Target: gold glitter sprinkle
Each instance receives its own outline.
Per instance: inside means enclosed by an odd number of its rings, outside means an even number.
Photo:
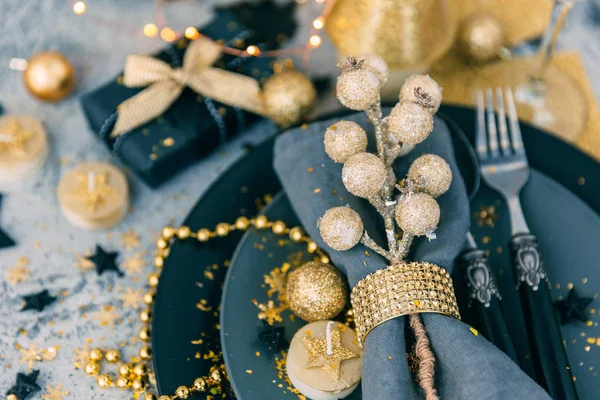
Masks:
[[[586,284],[588,282],[588,278],[583,278],[582,280],[582,284]]]
[[[593,326],[593,321],[589,320],[586,322],[586,325],[590,327]]]
[[[175,140],[171,137],[167,137],[169,138],[166,138],[161,141],[161,145],[165,147],[170,147],[174,145],[175,144]]]
[[[589,352],[591,348],[590,346],[585,346],[584,349],[586,352]]]
[[[23,256],[19,258],[15,267],[7,269],[7,273],[5,277],[6,280],[12,283],[13,286],[21,282],[26,282],[32,274],[31,270],[27,267],[30,262],[29,258]]]
[[[309,167],[308,169],[307,167],[307,172],[311,173],[314,172],[314,168],[313,167]]]
[[[317,188],[318,189],[314,189],[314,193],[320,193],[321,191],[321,189]]]
[[[141,274],[143,269],[147,263],[143,256],[143,252],[139,252],[131,256],[125,256],[125,260],[120,264],[127,274],[128,275]]]
[[[469,328],[469,329],[474,336],[478,336],[479,334],[478,330],[472,327]]]
[[[487,226],[492,228],[495,224],[495,222],[498,218],[496,211],[495,205],[485,206],[481,205],[478,212],[474,213],[474,217],[476,218],[478,226],[480,227]]]
[[[248,187],[246,186],[242,186],[240,189],[241,192],[243,193],[247,193],[248,191]]]
[[[153,153],[152,152],[149,156],[150,160],[157,160],[158,156],[157,154]]]
[[[75,348],[73,349],[74,355],[72,361],[74,365],[77,369],[81,369],[82,367],[86,365],[89,360],[89,348],[87,344],[86,344],[81,348]]]
[[[594,344],[596,341],[597,340],[593,337],[588,337],[587,339],[587,343],[592,344]]]
[[[202,311],[207,312],[212,310],[212,306],[208,305],[208,303],[206,299],[201,299],[196,305],[196,307]]]
[[[214,280],[214,275],[211,271],[207,270],[205,270],[204,273],[204,275],[207,279]]]
[[[21,355],[19,362],[20,364],[26,363],[30,372],[32,370],[35,363],[43,360],[42,355],[44,351],[43,349],[35,347],[35,344],[30,344],[29,348],[25,349],[19,347],[19,351]]]
[[[390,360],[392,360],[392,356],[387,355],[389,356],[386,357]]]
[[[502,254],[503,250],[504,249],[500,246],[499,245],[496,249],[496,251],[498,254]]]
[[[584,185],[586,180],[585,179],[584,177],[579,177],[577,181],[579,185]]]
[[[250,375],[254,374],[253,373],[253,371],[249,369],[250,370],[246,370],[246,373]]]
[[[121,246],[122,246],[127,250],[132,250],[132,249],[140,247],[140,236],[136,234],[134,230],[130,229],[129,231],[122,233],[121,234]]]
[[[101,310],[92,318],[99,321],[99,325],[102,327],[107,326],[107,325],[114,329],[115,324],[119,322],[120,315],[115,312],[114,306],[110,305],[105,305],[107,306],[102,306]]]
[[[125,288],[126,293],[120,296],[120,297],[123,302],[122,305],[125,308],[131,308],[135,310],[139,309],[144,303],[143,298],[143,293],[142,289],[138,289],[134,291],[133,289],[128,287],[129,288]]]
[[[486,244],[490,242],[490,237],[488,236],[484,236],[482,239],[482,243],[485,244]]]
[[[259,357],[260,356],[260,352],[258,351],[256,351],[255,354],[255,356]]]
[[[262,320],[266,320],[268,324],[272,325],[276,322],[283,322],[281,315],[282,310],[278,307],[274,305],[276,304],[270,299],[266,304],[259,303],[255,300],[252,302],[258,307],[260,311],[258,314],[258,318]]]
[[[265,284],[268,285],[267,296],[272,297],[276,293],[278,294],[278,298],[281,300],[285,298],[285,291],[287,283],[287,272],[290,267],[290,263],[284,263],[282,267],[275,267],[267,276],[266,274],[263,276]]]
[[[572,282],[569,282],[567,286],[569,290],[572,290],[574,286]]]
[[[55,387],[50,386],[52,385],[47,385],[46,388],[46,393],[42,396],[42,400],[63,400],[65,396],[69,395],[69,391],[63,389],[62,387],[62,383],[58,383]]]

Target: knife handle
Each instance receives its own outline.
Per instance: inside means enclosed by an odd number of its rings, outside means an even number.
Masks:
[[[513,236],[509,245],[511,253],[511,259],[517,281],[517,286],[525,318],[525,322],[536,373],[537,382],[547,390],[553,399],[577,400],[579,398],[576,390],[563,341],[559,323],[553,305],[548,285],[546,272],[543,263],[536,237],[529,233],[521,233]]]
[[[488,340],[501,350],[518,365],[520,365],[516,350],[508,328],[504,314],[500,304],[501,296],[499,295],[494,275],[489,266],[488,260],[483,251],[476,248],[464,250],[458,257],[457,261],[462,270],[466,280],[469,299],[469,307],[473,309],[476,319],[477,327]]]

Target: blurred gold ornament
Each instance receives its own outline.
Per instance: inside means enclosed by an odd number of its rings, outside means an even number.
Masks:
[[[37,53],[27,61],[27,67],[23,73],[23,79],[26,87],[31,94],[37,98],[44,101],[55,102],[62,100],[70,94],[75,86],[76,78],[74,67],[66,57],[59,52],[51,51]]]
[[[455,26],[446,0],[389,0],[375,4],[373,0],[336,0],[327,21],[326,28],[329,35],[341,55],[372,53],[382,56],[391,68],[404,69],[429,65],[449,49],[454,39]]]
[[[363,111],[368,109],[374,104],[380,102],[380,94],[381,82],[377,75],[365,66],[365,60],[359,60],[355,57],[349,56],[344,64],[339,65],[342,69],[342,74],[337,78],[336,91],[336,95],[338,99],[345,107],[358,111]]]
[[[308,262],[289,274],[287,285],[287,298],[289,302],[290,308],[297,316],[308,322],[333,318],[341,312],[347,303],[347,290],[343,279],[339,271],[330,264],[325,264],[317,262]]]
[[[317,97],[316,90],[312,82],[306,75],[294,70],[289,70],[274,74],[264,84],[262,94],[266,115],[276,123],[284,127],[288,127],[297,123],[310,111]]]
[[[474,15],[468,18],[462,23],[458,39],[460,48],[464,55],[471,61],[478,63],[483,63],[498,57],[505,41],[505,35],[503,27],[498,19],[488,15],[482,14],[478,15]]]
[[[378,193],[382,188],[385,182],[387,175],[387,171],[385,165],[376,155],[366,152],[362,152],[349,157],[342,168],[342,180],[344,185],[349,192],[358,197],[364,198],[368,198]]]

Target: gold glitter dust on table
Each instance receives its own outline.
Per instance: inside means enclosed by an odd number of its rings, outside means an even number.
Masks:
[[[121,246],[127,250],[132,250],[132,249],[140,247],[140,236],[131,228],[129,231],[121,233]]]
[[[269,300],[266,304],[260,303],[259,304],[257,300],[253,300],[253,304],[261,310],[258,314],[258,318],[262,320],[266,320],[268,324],[272,325],[276,322],[284,322],[281,316],[282,308],[276,306],[272,300]]]
[[[142,289],[138,289],[134,290],[131,287],[124,288],[125,293],[120,296],[120,298],[123,301],[122,306],[125,308],[130,308],[136,310],[140,309],[144,303],[143,298],[143,293]]]
[[[493,228],[498,217],[495,206],[494,205],[486,206],[480,205],[478,211],[473,214],[477,221],[477,225],[480,227],[487,226]]]
[[[29,348],[25,349],[20,347],[19,351],[22,357],[19,359],[19,363],[23,364],[27,364],[29,372],[32,370],[35,363],[43,360],[42,355],[44,350],[40,348],[36,348],[35,344],[30,344]]]
[[[9,282],[14,286],[21,282],[25,282],[29,279],[27,278],[32,275],[32,271],[28,267],[30,261],[28,257],[22,256],[18,259],[16,266],[7,269],[7,273],[5,279]]]
[[[42,400],[63,400],[65,396],[69,395],[69,391],[65,390],[62,386],[62,383],[59,382],[56,386],[47,385],[46,388],[46,393],[42,396]]]
[[[89,348],[88,344],[84,344],[84,346],[80,348],[74,348],[73,351],[74,355],[72,359],[72,362],[74,366],[78,369],[80,369],[88,363],[89,359]]]
[[[119,265],[126,271],[127,275],[141,274],[144,267],[148,264],[144,258],[144,252],[139,252],[131,256],[125,256],[125,260]]]
[[[93,316],[93,319],[98,320],[101,327],[108,326],[112,329],[116,324],[120,322],[120,315],[115,312],[114,306],[110,305],[101,306],[101,310]]]

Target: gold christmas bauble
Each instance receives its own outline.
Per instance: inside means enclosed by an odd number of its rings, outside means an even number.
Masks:
[[[368,142],[367,135],[363,128],[355,122],[342,120],[328,127],[324,136],[324,146],[326,152],[332,160],[339,163],[343,163],[351,156],[358,153],[366,151]]]
[[[341,312],[346,305],[347,301],[347,290],[346,285],[342,276],[338,270],[330,264],[325,264],[317,262],[308,262],[290,273],[288,278],[286,296],[288,300],[291,311],[299,317],[308,322],[334,318]]]
[[[66,57],[60,53],[53,51],[39,52],[28,60],[27,67],[23,73],[24,84],[30,93],[37,98],[44,101],[55,102],[62,100],[70,94],[75,86],[76,78],[74,67]]]
[[[435,80],[434,80],[428,75],[421,75],[415,74],[408,78],[404,83],[401,89],[399,97],[400,102],[409,102],[417,104],[434,115],[438,110],[442,101],[442,89]]]
[[[347,206],[329,208],[318,222],[321,237],[326,244],[335,250],[344,251],[354,247],[360,240],[363,235],[364,227],[361,217],[355,210]]]
[[[316,90],[311,80],[304,74],[294,70],[288,70],[273,75],[264,83],[262,94],[267,116],[277,124],[285,128],[293,125],[301,121],[304,116],[308,113],[314,104],[317,96]]]
[[[505,42],[505,35],[504,30],[499,20],[491,16],[485,15],[475,15],[463,21],[458,38],[460,48],[464,55],[471,61],[478,63],[484,63],[498,56]]]
[[[336,96],[343,105],[348,108],[357,111],[368,110],[371,106],[380,101],[380,81],[376,74],[365,67],[363,60],[359,61],[353,57],[349,57],[348,62],[342,67],[344,72],[337,78],[336,89]]]
[[[384,163],[375,155],[367,152],[362,152],[349,157],[344,164],[342,171],[342,181],[347,190],[355,196],[363,198],[367,198],[376,194],[380,191],[384,184],[386,179],[387,173]]]
[[[398,225],[404,232],[418,236],[426,236],[433,238],[433,233],[437,227],[440,217],[440,209],[436,200],[428,194],[424,193],[406,193],[401,196],[396,206],[395,218]]]
[[[441,157],[434,154],[424,154],[417,158],[412,164],[409,169],[408,178],[417,184],[419,189],[436,198],[445,193],[450,187],[452,179],[452,172],[447,162]]]
[[[415,103],[409,102],[405,102],[396,104],[387,118],[388,130],[398,141],[404,144],[416,144],[420,143],[426,139],[432,131],[434,123],[432,114],[428,111]]]

